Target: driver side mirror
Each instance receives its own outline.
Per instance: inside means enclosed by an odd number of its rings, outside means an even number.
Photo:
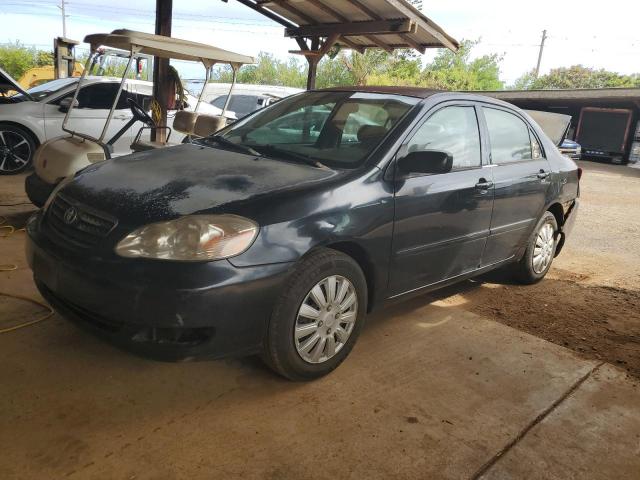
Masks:
[[[453,165],[453,158],[451,154],[445,151],[435,150],[423,150],[409,153],[398,161],[398,167],[401,172],[406,175],[417,174],[439,174],[451,172]]]
[[[72,97],[67,97],[62,99],[59,103],[59,111],[64,113],[68,112],[71,107],[73,99]],[[73,101],[73,108],[77,108],[79,105],[79,103],[76,99],[74,103]]]

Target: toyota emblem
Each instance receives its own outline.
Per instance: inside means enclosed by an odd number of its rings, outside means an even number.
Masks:
[[[65,211],[64,216],[63,218],[65,223],[69,225],[73,224],[77,219],[78,218],[78,214],[75,208],[74,207],[70,207]]]

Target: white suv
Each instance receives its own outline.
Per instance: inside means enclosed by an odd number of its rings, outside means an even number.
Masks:
[[[78,78],[66,78],[51,81],[9,97],[0,97],[0,174],[11,174],[21,172],[29,166],[37,146],[45,141],[65,134],[61,128],[65,113],[65,108],[60,106],[61,100],[73,96]],[[77,98],[79,104],[72,112],[67,127],[98,138],[103,128],[121,79],[108,77],[88,76]],[[140,105],[147,105],[152,93],[152,82],[131,79],[127,79],[105,138],[110,139],[133,117],[126,100],[131,97]],[[142,125],[137,121],[113,146],[113,156],[131,153],[130,144]],[[202,101],[198,112],[210,115],[221,115],[221,109]],[[187,94],[187,110],[193,110],[198,101],[194,96]],[[184,135],[174,131],[171,136],[172,143],[180,142],[184,139]],[[174,112],[169,112],[168,127],[172,126]],[[229,110],[225,115],[231,119],[235,119],[235,114]]]

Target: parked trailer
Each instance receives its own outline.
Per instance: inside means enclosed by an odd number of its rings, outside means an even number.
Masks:
[[[607,158],[614,163],[622,163],[626,156],[633,112],[633,110],[590,107],[584,107],[581,111],[575,140],[582,146],[583,157]]]

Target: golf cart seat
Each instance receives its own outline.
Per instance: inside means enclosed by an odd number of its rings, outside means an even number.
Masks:
[[[193,134],[193,135],[197,137],[205,137],[209,136],[213,134],[221,129],[226,126],[227,119],[223,116],[206,115],[202,114],[196,119]]]
[[[141,128],[135,138],[130,147],[133,152],[139,152],[157,149],[177,145],[179,144],[174,143],[170,143],[169,140],[171,133],[171,128],[167,127],[150,127],[146,126]],[[144,130],[159,130],[162,129],[168,131],[166,138],[167,140],[164,142],[148,140],[141,140],[141,135]]]
[[[188,136],[194,135],[194,128],[199,115],[194,112],[182,110],[176,112],[173,123],[173,129]],[[131,145],[131,149],[135,152],[145,151],[177,145],[177,143],[171,143],[168,141],[171,133],[171,129],[167,127],[164,128],[168,130],[167,141],[163,142],[140,139],[142,131],[146,129],[159,129],[160,127],[149,127],[142,127]]]
[[[194,135],[194,128],[198,117],[198,113],[190,111],[181,110],[176,112],[174,119],[173,125],[173,129],[177,131],[186,135]]]

